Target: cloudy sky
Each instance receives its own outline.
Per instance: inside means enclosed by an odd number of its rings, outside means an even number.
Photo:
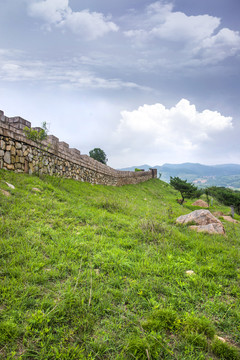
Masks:
[[[153,166],[165,163],[198,162],[206,164],[240,163],[240,90],[240,4],[239,0],[129,0],[0,0],[0,108],[8,116],[18,115],[30,121],[33,126],[40,126],[44,120],[49,124],[50,133],[84,153],[96,147],[102,148],[107,154],[110,166],[118,168],[147,163]]]

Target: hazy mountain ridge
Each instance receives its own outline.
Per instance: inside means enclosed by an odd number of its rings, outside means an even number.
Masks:
[[[125,170],[132,171],[136,168],[147,170],[150,168],[157,168],[159,174],[161,174],[161,179],[164,181],[169,182],[171,176],[177,176],[183,179],[187,179],[188,181],[193,182],[200,187],[213,186],[223,186],[227,187],[240,188],[240,164],[232,164],[210,165],[205,165],[197,163],[193,163],[171,164],[167,163],[160,166],[151,166],[146,164],[122,169],[120,170]]]

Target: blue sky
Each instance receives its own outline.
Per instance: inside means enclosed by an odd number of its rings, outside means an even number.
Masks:
[[[238,0],[164,0],[158,1],[134,0],[124,0],[120,2],[108,0],[0,0],[0,107],[8,117],[18,115],[32,122],[32,126],[39,126],[45,120],[49,125],[50,133],[86,154],[94,147],[101,147],[107,154],[110,166],[117,168],[147,163],[153,166],[165,163],[196,162],[207,164],[240,163],[240,117],[239,87],[240,81],[240,40],[239,27],[240,4]]]

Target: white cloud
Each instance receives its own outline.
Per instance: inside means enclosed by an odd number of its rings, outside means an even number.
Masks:
[[[71,29],[72,32],[78,34],[90,40],[95,39],[106,34],[111,31],[117,31],[118,28],[113,22],[107,21],[103,14],[94,12],[90,14],[89,10],[85,10],[80,12],[73,12],[68,15],[65,20],[64,20],[58,25],[63,28],[65,27]]]
[[[70,10],[69,6],[68,5],[69,0],[44,0],[46,1],[35,2],[29,5],[29,14],[30,16],[42,18],[44,20],[48,23],[52,24],[56,24],[60,22],[66,17]]]
[[[122,111],[120,123],[115,134],[114,140],[118,146],[118,149],[124,149],[128,148],[129,156],[139,155],[144,153],[146,158],[148,153],[154,157],[155,152],[160,159],[162,154],[165,154],[165,159],[174,159],[183,160],[194,159],[194,155],[198,153],[212,142],[217,134],[224,132],[231,131],[233,126],[231,117],[225,117],[216,111],[206,110],[199,113],[194,105],[190,104],[189,100],[183,99],[173,107],[168,109],[163,105],[159,103],[152,105],[144,105],[133,111]]]
[[[102,36],[110,32],[114,32],[118,31],[118,26],[107,18],[102,13],[92,12],[86,9],[86,10],[75,12],[69,7],[69,0],[44,0],[39,2],[35,2],[29,5],[29,14],[30,16],[39,18],[45,21],[45,26],[49,31],[54,26],[64,29],[68,29],[82,37],[87,40],[93,40]]]
[[[239,32],[230,30],[227,28],[223,28],[214,36],[208,37],[203,40],[199,47],[196,47],[194,51],[202,57],[202,59],[206,59],[210,62],[214,63],[225,59],[226,57],[235,55],[239,51],[240,47],[240,39]]]
[[[124,81],[118,78],[110,78],[98,75],[93,71],[85,70],[83,69],[79,70],[82,66],[81,59],[75,63],[71,60],[68,62],[46,62],[35,60],[26,60],[22,59],[23,55],[22,53],[21,56],[17,53],[11,55],[11,51],[6,49],[2,52],[0,48],[0,80],[9,82],[26,81],[31,80],[31,82],[50,84],[55,84],[60,87],[68,90],[79,89],[88,89],[99,90],[97,89],[110,90],[135,89],[149,91],[149,88],[141,86],[134,82]]]
[[[139,45],[149,47],[150,43],[155,52],[159,48],[159,54],[165,58],[169,57],[170,63],[174,63],[173,54],[174,52],[180,65],[198,64],[215,63],[235,54],[240,51],[240,36],[238,32],[227,28],[219,29],[221,24],[221,19],[208,15],[189,16],[181,12],[174,12],[172,3],[165,4],[161,1],[157,1],[146,8],[144,13],[137,16],[128,19],[128,28],[125,32],[125,35],[133,40],[134,46]]]

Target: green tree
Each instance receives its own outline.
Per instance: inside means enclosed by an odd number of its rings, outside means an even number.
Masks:
[[[102,149],[98,148],[94,148],[93,150],[89,151],[89,156],[94,159],[104,164],[108,164],[107,163],[108,160],[106,155],[105,153]]]
[[[182,205],[183,203],[185,198],[190,198],[199,197],[201,194],[201,190],[199,190],[196,186],[191,183],[188,183],[187,180],[183,180],[178,177],[170,177],[170,185],[174,187],[175,189],[179,191],[182,197],[181,202]]]

